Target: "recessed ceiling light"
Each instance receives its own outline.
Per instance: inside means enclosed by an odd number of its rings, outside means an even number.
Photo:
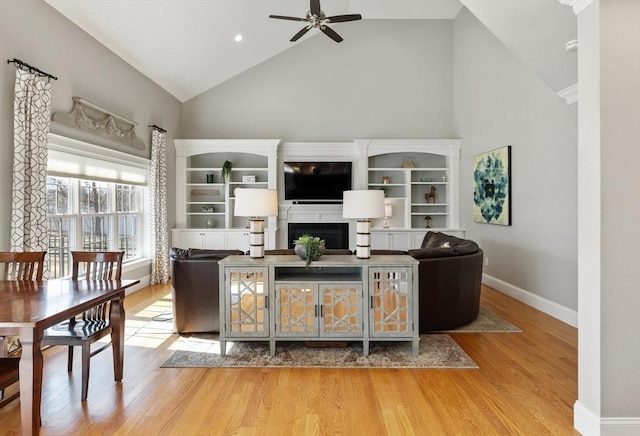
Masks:
[[[239,42],[243,40],[243,36],[244,35],[239,34],[235,35],[234,40],[237,42]]]

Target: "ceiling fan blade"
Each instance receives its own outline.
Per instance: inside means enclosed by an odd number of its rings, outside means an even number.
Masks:
[[[275,15],[269,15],[269,18],[280,19],[284,20],[299,21],[303,21],[303,22],[307,21],[306,18],[291,17],[287,16]]]
[[[359,14],[350,14],[346,15],[341,15],[329,17],[327,17],[327,20],[331,23],[354,21],[362,19],[362,16]]]
[[[320,30],[336,42],[339,43],[343,41],[343,38],[337,33],[332,29],[326,26],[322,26],[321,25]]]
[[[302,36],[308,32],[311,28],[312,27],[308,26],[303,28],[290,39],[291,42],[294,42],[301,38]]]
[[[319,17],[321,13],[320,2],[319,0],[310,0],[310,11],[312,15],[315,15]]]

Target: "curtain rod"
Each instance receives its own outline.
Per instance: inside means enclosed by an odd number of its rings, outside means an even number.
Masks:
[[[24,69],[22,70],[27,70],[32,73],[37,73],[42,76],[45,77],[50,78],[48,79],[58,80],[58,78],[41,70],[15,58],[11,60],[7,60],[8,65],[9,64],[14,63],[19,68]]]
[[[152,125],[147,126],[150,127],[162,133],[166,133],[167,131],[164,129],[154,124]]]

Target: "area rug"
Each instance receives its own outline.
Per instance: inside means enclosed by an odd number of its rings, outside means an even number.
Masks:
[[[229,342],[226,356],[220,356],[220,344],[216,334],[199,334],[181,338],[174,344],[178,349],[160,366],[165,368],[170,367],[312,367],[335,368],[479,368],[475,363],[450,336],[445,334],[421,335],[419,353],[416,357],[412,352],[411,342],[371,342],[369,356],[362,356],[362,343],[354,342],[343,348],[316,348],[306,347],[303,342],[277,342],[275,357],[269,355],[269,342]]]
[[[446,331],[448,333],[510,333],[521,332],[521,330],[498,315],[481,305],[480,307],[478,318],[471,323],[467,325],[454,330]]]
[[[409,342],[370,342],[370,356],[362,356],[362,343],[354,342],[345,348],[310,348],[305,346],[303,342],[277,342],[276,356],[269,356],[269,342],[229,342],[226,356],[220,356],[220,345],[217,334],[196,334],[189,336],[181,336],[174,344],[175,351],[162,365],[162,367],[321,367],[334,368],[338,367],[383,368],[477,368],[476,364],[448,334],[437,334],[421,335],[419,355],[414,357]],[[481,305],[478,318],[469,325],[443,333],[514,333],[522,330]]]

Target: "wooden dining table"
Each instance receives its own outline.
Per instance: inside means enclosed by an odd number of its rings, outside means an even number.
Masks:
[[[125,313],[123,304],[126,289],[139,283],[139,280],[72,280],[61,279],[46,281],[0,281],[0,336],[19,335],[22,346],[19,374],[20,382],[20,394],[21,422],[23,435],[39,435],[41,419],[41,404],[44,360],[41,347],[44,330],[56,324],[69,319],[96,305],[109,301],[111,305],[110,318],[115,382],[119,382],[123,379]]]

